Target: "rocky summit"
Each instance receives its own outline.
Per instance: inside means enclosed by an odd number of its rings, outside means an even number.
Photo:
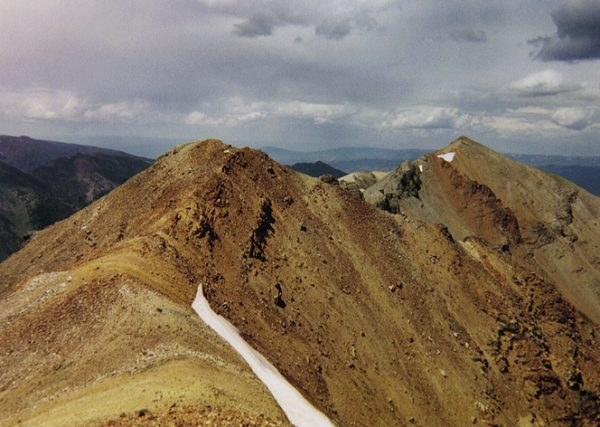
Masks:
[[[410,162],[359,192],[347,190],[334,179],[315,179],[278,164],[260,151],[236,148],[211,140],[178,146],[124,184],[72,216],[35,234],[27,245],[0,265],[0,425],[290,425],[269,391],[237,353],[193,312],[191,305],[200,284],[212,310],[232,323],[245,341],[268,360],[314,406],[338,426],[599,425],[600,289],[600,199],[566,181],[507,159],[469,139],[461,137],[446,148]]]

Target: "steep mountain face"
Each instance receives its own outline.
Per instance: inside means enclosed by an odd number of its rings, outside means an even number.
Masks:
[[[110,191],[135,174],[149,166],[148,160],[132,156],[95,153],[89,153],[53,160],[47,165],[26,173],[0,161],[0,261],[21,247],[23,241],[31,232],[41,229],[54,222],[67,217]],[[44,152],[43,145],[39,154]]]
[[[39,167],[47,165],[57,159],[71,156],[80,153],[98,153],[123,157],[129,157],[136,158],[135,156],[119,151],[90,146],[74,144],[52,141],[38,140],[25,136],[14,137],[14,136],[0,135],[0,161],[5,163],[25,172],[29,172]]]
[[[263,386],[228,345],[201,322],[190,307],[200,284],[212,308],[238,328],[242,337],[273,364],[311,402],[339,426],[408,425],[595,425],[599,416],[598,396],[600,349],[597,342],[598,326],[577,298],[567,303],[565,287],[534,263],[514,262],[513,246],[530,237],[530,226],[519,221],[521,211],[510,213],[493,190],[453,172],[433,156],[428,167],[450,181],[445,185],[480,210],[472,218],[482,236],[467,237],[468,223],[438,225],[417,209],[428,182],[425,173],[408,173],[408,188],[393,214],[374,208],[332,181],[324,182],[293,172],[254,150],[233,148],[212,140],[178,147],[113,192],[69,218],[36,234],[27,246],[0,265],[0,367],[0,422],[10,424],[20,420],[48,425],[103,423],[118,425],[119,413],[128,421],[137,413],[168,420],[172,411],[190,421],[213,410],[248,421],[264,415],[264,423],[286,423],[282,413]],[[578,202],[591,211],[594,201],[579,193],[572,206],[573,217],[579,216]],[[532,216],[539,205],[529,205],[522,210]],[[568,237],[571,225],[559,223]],[[418,206],[404,210],[405,200]]]
[[[454,239],[463,241],[469,237],[482,238],[493,247],[500,248],[512,256],[512,260],[553,280],[567,298],[596,323],[600,321],[600,200],[586,191],[561,178],[510,160],[465,137],[458,139],[445,149],[428,155],[412,163],[407,163],[365,192],[365,199],[381,208],[394,212],[410,211],[413,215],[446,225]],[[445,161],[443,153],[450,153],[452,158]]]
[[[43,183],[28,175],[0,161],[0,261],[20,247],[24,238],[33,230],[40,229],[65,216],[70,213],[68,206],[46,187]]]
[[[45,182],[64,201],[73,207],[73,212],[87,205],[110,191],[150,165],[148,160],[131,156],[119,156],[96,153],[89,154],[76,154],[70,157],[56,159],[48,165],[33,170],[31,174],[40,181]]]

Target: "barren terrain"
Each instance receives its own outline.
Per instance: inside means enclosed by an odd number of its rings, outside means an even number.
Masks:
[[[394,214],[377,208],[330,180],[322,181],[295,173],[252,149],[239,149],[211,140],[178,147],[113,192],[71,217],[37,234],[27,246],[0,265],[0,367],[0,424],[59,425],[128,425],[147,421],[172,422],[179,414],[189,421],[229,415],[258,425],[285,424],[285,418],[267,391],[235,352],[198,319],[190,306],[199,284],[203,285],[212,308],[233,323],[249,343],[265,356],[304,396],[340,426],[441,425],[597,425],[599,420],[598,385],[600,381],[596,301],[598,264],[584,264],[580,276],[553,274],[548,245],[535,249],[527,262],[515,262],[538,216],[562,203],[563,196],[541,195],[540,184],[519,184],[518,191],[538,191],[527,210],[503,204],[514,187],[475,184],[476,173],[467,176],[468,164],[448,163],[432,157],[422,175],[439,178],[441,187],[423,186],[421,198],[399,198]],[[582,225],[580,239],[597,246],[598,200],[585,194],[575,200],[563,234]],[[493,155],[489,172],[496,173]]]

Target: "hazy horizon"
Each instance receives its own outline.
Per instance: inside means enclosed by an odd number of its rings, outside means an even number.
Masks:
[[[204,138],[190,138],[178,139],[146,137],[100,136],[94,135],[81,137],[71,136],[48,138],[46,140],[86,145],[93,145],[104,148],[121,150],[138,156],[156,158],[176,145],[194,142],[207,139],[223,139],[216,136],[208,136]],[[284,144],[265,144],[255,141],[248,143],[234,143],[226,140],[222,142],[238,147],[250,147],[258,149],[270,149],[285,150],[293,153],[304,154],[316,154],[332,150],[334,151],[348,149],[406,151],[414,150],[431,151],[442,148],[450,144],[454,139],[441,142],[434,146],[425,146],[419,145],[403,147],[369,145],[363,144],[318,148],[311,148],[310,144],[289,147]],[[532,155],[589,158],[600,158],[600,153],[594,154],[571,152],[559,152],[555,153],[543,152],[514,152],[498,150],[501,154],[518,155]],[[478,141],[487,146],[486,141]]]

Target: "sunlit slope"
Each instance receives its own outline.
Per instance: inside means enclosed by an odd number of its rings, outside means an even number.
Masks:
[[[558,177],[511,160],[463,136],[439,152],[429,154],[414,162],[405,164],[366,191],[365,198],[373,204],[395,212],[409,212],[430,222],[445,224],[455,239],[462,240],[470,236],[481,238],[494,247],[511,254],[513,261],[541,274],[555,283],[566,298],[596,323],[600,323],[600,199],[569,182]],[[444,153],[455,153],[451,162],[440,157]]]
[[[133,179],[72,217],[38,234],[25,248],[0,265],[1,311],[7,320],[0,322],[0,337],[8,344],[0,350],[3,370],[0,404],[11,420],[55,414],[56,421],[76,407],[105,420],[138,411],[142,405],[154,412],[166,411],[174,403],[198,408],[197,417],[208,406],[282,421],[284,417],[262,385],[238,357],[199,320],[190,306],[201,283],[212,309],[235,325],[245,340],[261,353],[314,405],[338,425],[463,425],[474,421],[516,426],[522,419],[549,424],[562,417],[593,425],[598,408],[593,390],[598,381],[598,328],[563,299],[555,282],[477,236],[461,243],[444,228],[411,211],[395,215],[378,210],[339,186],[300,175],[270,160],[265,154],[249,149],[236,149],[214,140],[177,147]],[[119,406],[103,405],[106,389],[119,390]],[[157,377],[170,384],[159,400]],[[199,381],[190,381],[196,371]],[[175,397],[179,386],[183,397]]]

